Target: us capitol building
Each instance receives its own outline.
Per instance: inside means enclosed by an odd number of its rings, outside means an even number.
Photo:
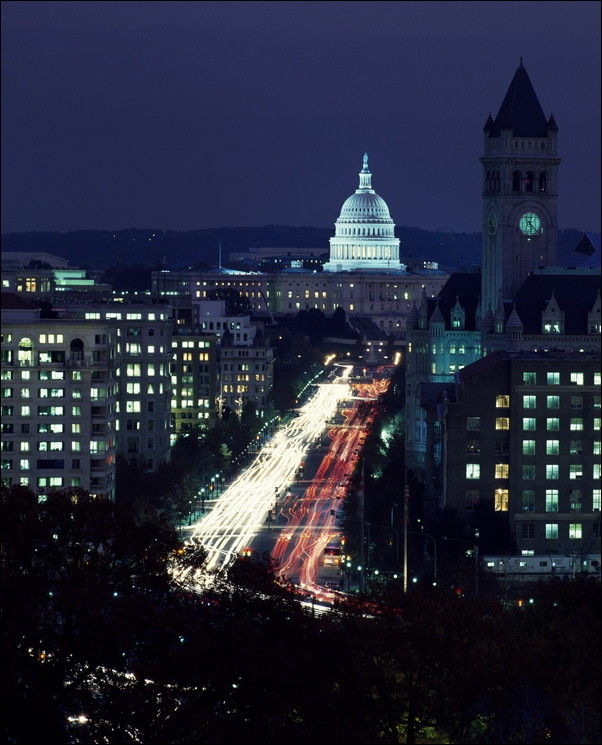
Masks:
[[[359,187],[344,203],[335,226],[335,234],[330,240],[330,256],[321,273],[295,266],[275,273],[249,272],[219,267],[207,270],[154,271],[153,276],[153,293],[190,294],[192,301],[208,300],[215,291],[227,289],[238,291],[247,299],[253,313],[268,311],[276,316],[317,308],[329,315],[341,306],[352,324],[354,316],[368,317],[383,331],[401,340],[405,339],[406,320],[415,302],[418,307],[424,294],[427,298],[436,297],[450,274],[437,269],[421,268],[411,271],[399,259],[399,239],[394,236],[395,226],[386,203],[372,188],[372,175],[368,167],[368,157],[365,153],[359,179]]]

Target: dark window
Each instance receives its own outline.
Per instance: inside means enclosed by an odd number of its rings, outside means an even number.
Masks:
[[[64,469],[64,460],[47,460],[37,459],[37,469]]]
[[[519,192],[521,191],[520,184],[521,180],[521,176],[519,171],[515,171],[513,172],[512,183],[512,188],[513,192]]]
[[[495,440],[495,451],[496,455],[507,455],[509,451],[509,442],[506,440]]]
[[[522,523],[522,539],[534,539],[535,535],[535,525],[531,523]]]

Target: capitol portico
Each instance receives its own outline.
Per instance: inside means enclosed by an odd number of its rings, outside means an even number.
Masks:
[[[405,266],[399,262],[399,240],[394,235],[395,224],[391,218],[387,204],[374,190],[371,183],[372,175],[368,167],[368,155],[364,154],[363,167],[359,175],[359,188],[344,203],[339,217],[335,224],[335,236],[330,239],[330,260],[323,266],[324,271],[333,272],[353,271],[370,272],[405,271]]]

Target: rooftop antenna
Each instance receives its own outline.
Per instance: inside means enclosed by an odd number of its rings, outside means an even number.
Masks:
[[[219,266],[220,270],[222,266],[221,253],[221,242],[219,242]]]

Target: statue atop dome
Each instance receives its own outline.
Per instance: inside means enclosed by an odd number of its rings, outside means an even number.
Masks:
[[[363,160],[363,166],[365,170],[368,166],[368,157],[367,153],[364,153]]]

